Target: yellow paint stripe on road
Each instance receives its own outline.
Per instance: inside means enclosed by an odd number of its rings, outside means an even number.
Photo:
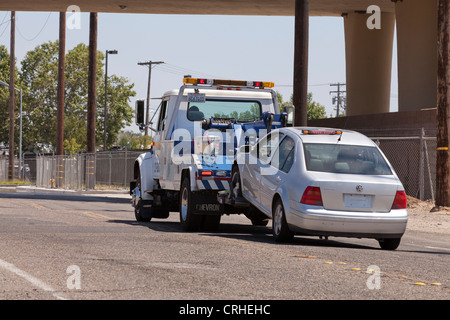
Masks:
[[[35,208],[36,209],[49,209],[44,206],[40,205],[36,203],[31,203],[31,206]]]
[[[95,212],[83,210],[67,210],[67,212],[81,214],[85,215],[98,219],[113,219],[112,217],[106,216]]]

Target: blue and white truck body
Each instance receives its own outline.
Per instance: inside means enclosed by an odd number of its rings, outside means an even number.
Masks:
[[[152,218],[167,218],[170,211],[179,211],[181,223],[184,229],[189,230],[208,225],[217,227],[221,214],[239,213],[231,208],[226,210],[225,205],[217,200],[217,193],[229,189],[232,167],[237,149],[243,145],[253,144],[259,136],[274,128],[286,126],[291,114],[279,112],[276,92],[272,90],[273,83],[191,78],[186,76],[180,89],[166,92],[153,118],[153,126],[148,126],[152,133],[152,147],[150,151],[139,156],[136,160],[134,168],[134,179],[131,183],[130,191],[137,221],[148,221]]]

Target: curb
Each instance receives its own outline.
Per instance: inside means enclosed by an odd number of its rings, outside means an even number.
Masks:
[[[77,196],[88,196],[92,197],[115,198],[131,200],[130,196],[128,191],[124,190],[110,190],[106,191],[100,190],[84,191],[82,190],[78,191],[74,190],[58,189],[41,188],[34,186],[22,186],[0,185],[0,192],[5,192],[26,193],[36,195],[54,195]]]

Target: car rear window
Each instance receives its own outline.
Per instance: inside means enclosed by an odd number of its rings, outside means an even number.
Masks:
[[[392,175],[392,171],[380,152],[377,147],[333,144],[324,144],[304,143],[304,151],[306,166],[308,171],[313,171],[337,173],[373,175]]]

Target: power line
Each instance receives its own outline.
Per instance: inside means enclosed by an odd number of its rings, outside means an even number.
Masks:
[[[4,29],[3,30],[0,34],[0,38],[1,38],[7,29],[9,25],[10,24],[6,24]],[[10,22],[10,20],[6,21],[9,22]]]
[[[52,13],[51,11],[48,15],[44,24],[41,28],[40,30],[35,36],[31,38],[27,38],[23,35],[18,26],[16,26],[16,28],[19,34],[24,40],[28,41],[32,41],[36,39],[41,33],[47,24]]]
[[[6,23],[9,23],[11,20],[10,19],[6,21],[5,20],[8,15],[8,12],[6,12],[5,16],[3,18],[1,24],[0,22],[0,26],[4,24],[6,24],[5,28],[4,29],[0,34],[0,39],[8,27],[9,24]]]
[[[187,68],[168,63],[163,64],[165,65],[160,65],[158,66],[158,70],[169,73],[173,74],[180,75],[192,74],[198,76],[202,76],[214,78],[222,78],[224,77],[213,74]]]

